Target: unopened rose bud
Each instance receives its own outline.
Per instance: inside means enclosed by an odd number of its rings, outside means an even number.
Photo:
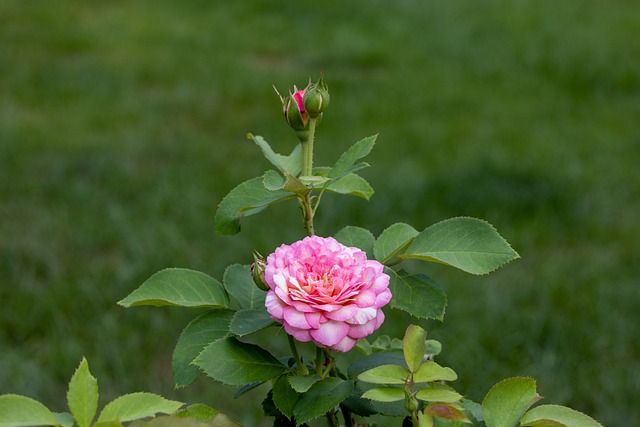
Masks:
[[[410,395],[405,398],[405,408],[408,412],[412,413],[418,409],[419,403],[417,399],[412,395]]]
[[[259,253],[256,252],[253,254],[254,258],[254,262],[251,266],[251,271],[252,277],[254,282],[258,288],[264,291],[268,291],[270,289],[264,278],[264,271],[266,266],[266,262],[262,258]]]
[[[299,132],[308,130],[309,126],[309,114],[306,112],[303,99],[306,90],[299,90],[294,85],[294,92],[289,94],[287,97],[281,97],[276,88],[276,92],[280,98],[283,106],[283,111],[287,124],[296,131]]]
[[[315,83],[310,82],[304,91],[303,101],[305,110],[311,118],[316,118],[324,111],[329,104],[330,98],[327,84],[323,81],[323,76],[321,75],[319,80]]]

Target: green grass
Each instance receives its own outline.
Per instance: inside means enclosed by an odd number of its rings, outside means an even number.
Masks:
[[[379,132],[378,144],[368,160],[374,166],[363,173],[378,192],[370,202],[328,196],[316,224],[321,234],[330,234],[350,223],[378,233],[393,222],[404,221],[420,229],[450,216],[473,215],[492,222],[523,258],[488,277],[474,277],[433,265],[424,271],[445,287],[450,301],[444,323],[424,322],[431,336],[444,342],[442,361],[460,373],[457,389],[478,401],[496,381],[514,375],[533,375],[546,402],[564,404],[588,413],[607,425],[640,425],[636,399],[640,395],[639,276],[640,206],[640,32],[638,3],[628,0],[611,5],[595,1],[381,2],[323,2],[321,6],[303,2],[152,2],[103,3],[63,0],[56,2],[4,0],[0,5],[0,386],[0,393],[13,392],[39,399],[58,412],[64,409],[66,383],[84,355],[100,383],[102,404],[123,392],[152,391],[171,397],[223,407],[229,399],[214,382],[204,380],[187,389],[173,390],[169,361],[176,338],[195,313],[180,309],[122,308],[114,304],[157,270],[170,266],[194,268],[220,278],[228,263],[250,263],[253,248],[268,254],[279,242],[296,240],[303,232],[294,203],[278,206],[243,224],[243,233],[230,239],[213,234],[214,207],[232,187],[268,168],[256,147],[244,138],[247,132],[263,135],[278,151],[289,152],[296,140],[284,123],[272,83],[282,91],[324,71],[333,99],[318,133],[316,164],[329,164],[356,139]],[[408,318],[391,313],[381,332],[401,336]],[[228,411],[249,426],[256,423],[243,400]],[[260,391],[249,397],[259,403]]]

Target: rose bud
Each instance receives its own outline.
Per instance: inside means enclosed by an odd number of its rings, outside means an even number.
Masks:
[[[283,106],[283,111],[287,124],[296,131],[306,131],[309,127],[309,115],[306,111],[303,101],[305,90],[299,90],[294,85],[294,93],[290,93],[287,97],[283,98],[276,89],[276,92],[280,98]]]
[[[264,272],[266,265],[266,263],[259,253],[256,252],[253,254],[254,258],[254,262],[251,266],[251,271],[252,277],[254,282],[258,288],[264,291],[268,291],[270,289],[264,278]]]
[[[323,76],[321,75],[319,80],[315,83],[309,82],[308,86],[304,89],[303,98],[304,108],[310,117],[315,118],[319,116],[326,108],[329,104],[330,98],[327,84],[323,80]]]

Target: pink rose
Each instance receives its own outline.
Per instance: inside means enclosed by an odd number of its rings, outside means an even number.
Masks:
[[[357,248],[344,246],[334,239],[311,236],[290,245],[282,245],[267,257],[267,265],[265,269],[265,279],[270,289],[267,294],[265,305],[272,318],[283,324],[286,332],[302,342],[312,341],[318,346],[346,352],[353,348],[357,341],[378,329],[385,319],[381,308],[389,302],[392,296],[388,288],[390,277],[383,272],[383,265],[374,260],[367,260],[366,253]]]

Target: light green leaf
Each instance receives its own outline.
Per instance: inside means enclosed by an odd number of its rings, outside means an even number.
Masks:
[[[183,387],[190,384],[199,377],[202,372],[200,368],[192,363],[197,356],[201,353],[204,348],[212,342],[225,337],[229,334],[230,322],[235,312],[231,310],[220,309],[210,311],[199,316],[189,323],[180,336],[173,353],[172,362],[174,381],[177,387]]]
[[[346,195],[351,195],[359,197],[368,201],[373,196],[374,191],[370,184],[365,179],[354,173],[350,173],[337,180],[332,181],[325,187],[326,191]]]
[[[123,427],[123,425],[121,422],[117,421],[105,421],[101,422],[98,422],[94,423],[92,427]]]
[[[397,365],[381,365],[366,371],[358,375],[358,379],[364,382],[378,384],[404,384],[407,379],[410,375],[410,371],[406,367]]]
[[[70,381],[67,396],[67,400],[68,406],[79,427],[86,427],[90,426],[97,412],[98,404],[98,384],[96,378],[91,375],[87,361],[84,357],[76,370]]]
[[[248,134],[248,138],[254,141],[261,149],[266,159],[279,169],[284,174],[298,175],[301,171],[302,165],[302,155],[301,144],[297,145],[289,156],[285,156],[275,153],[264,138],[256,135]]]
[[[409,325],[405,333],[403,341],[403,352],[408,367],[411,372],[416,372],[421,365],[426,351],[426,344],[425,344],[427,332],[421,327],[417,325]]]
[[[192,404],[185,408],[178,411],[173,414],[174,417],[183,418],[190,418],[198,420],[203,422],[207,422],[213,419],[219,412],[218,410],[207,405],[203,404]]]
[[[252,309],[264,307],[265,302],[266,292],[257,287],[252,278],[250,266],[246,265],[234,264],[226,268],[223,278],[224,287],[228,293],[238,305],[242,309]]]
[[[247,309],[236,312],[230,323],[230,329],[232,333],[239,336],[243,336],[263,329],[273,324],[274,322],[264,306],[263,307],[254,309]]]
[[[417,259],[445,264],[473,274],[486,274],[519,257],[519,256],[488,222],[479,219],[467,217],[459,217],[442,221],[429,227],[415,237],[413,241],[398,258],[405,259]]]
[[[441,366],[435,362],[429,361],[422,364],[414,374],[414,383],[421,383],[437,381],[454,381],[458,378],[456,373],[450,368]]]
[[[401,351],[384,351],[382,352],[378,352],[356,360],[349,366],[347,372],[348,378],[354,378],[362,373],[378,366],[387,365],[403,365],[406,363]]]
[[[273,191],[266,188],[263,183],[263,177],[256,177],[240,184],[228,193],[218,206],[215,216],[215,229],[218,234],[223,235],[232,235],[240,232],[240,221],[242,218],[256,214],[267,208],[269,205],[295,197],[290,191],[280,190]]]
[[[45,425],[56,425],[56,416],[41,403],[33,399],[24,396],[11,394],[0,395],[0,427],[42,426]]]
[[[202,272],[180,268],[169,268],[160,271],[148,279],[139,287],[117,304],[127,307],[146,305],[159,306],[206,307],[227,307],[229,303],[229,298],[222,285],[215,279]]]
[[[520,421],[520,425],[524,427],[553,427],[561,425],[567,427],[603,427],[600,423],[583,413],[567,407],[556,405],[542,405],[534,408],[525,413]]]
[[[421,400],[432,402],[440,402],[449,403],[458,402],[463,396],[452,390],[436,388],[426,388],[420,390],[416,393],[416,397]]]
[[[263,184],[266,189],[271,191],[275,191],[283,189],[285,182],[284,177],[277,172],[272,170],[269,170],[264,173],[263,178]]]
[[[368,166],[368,164],[364,163],[355,164],[356,161],[368,155],[374,146],[377,135],[373,135],[357,142],[349,148],[346,152],[341,155],[330,171],[327,176],[332,179],[336,180],[347,174]]]
[[[298,425],[306,423],[311,420],[323,415],[337,406],[348,397],[353,389],[353,382],[334,377],[330,377],[316,383],[305,393],[301,395],[294,408],[294,415]]]
[[[202,368],[206,374],[214,379],[229,385],[243,385],[258,381],[266,381],[277,377],[285,371],[286,367],[267,351],[256,345],[242,342],[234,338],[227,338],[215,341],[206,347],[199,356],[195,359],[194,363]]]
[[[140,421],[142,420],[135,421],[128,426],[133,427],[212,427],[209,423],[194,419],[181,418],[174,415],[172,416],[160,416],[147,421]]]
[[[529,407],[541,399],[536,390],[536,382],[533,378],[521,377],[514,377],[502,381],[493,386],[491,390],[486,395],[482,404],[482,409],[485,423],[487,427],[513,427],[517,426],[520,420]]]
[[[98,422],[114,421],[125,422],[139,419],[155,415],[159,413],[166,414],[171,414],[180,408],[184,404],[181,402],[168,400],[158,395],[150,393],[139,392],[124,395],[117,398],[105,406],[99,416]]]
[[[407,247],[419,233],[410,225],[403,223],[397,223],[392,225],[383,231],[375,242],[373,251],[376,259],[383,264],[388,262]]]
[[[60,426],[61,427],[73,427],[75,423],[75,420],[73,416],[69,413],[64,412],[62,413],[54,413],[55,418],[56,420],[56,424]]]
[[[402,270],[396,272],[389,268],[385,268],[385,272],[390,276],[390,281],[389,288],[393,296],[389,306],[400,309],[420,318],[430,318],[440,320],[444,318],[445,309],[447,302],[445,293],[433,280],[424,275],[411,275]]]
[[[381,402],[394,402],[406,399],[405,398],[405,392],[403,388],[389,387],[381,387],[377,388],[373,388],[363,393],[362,398],[368,399]]]
[[[322,379],[320,375],[314,374],[308,375],[301,375],[289,376],[288,379],[291,386],[296,392],[301,393],[307,392],[309,388],[318,381]]]
[[[369,259],[371,258],[375,238],[369,230],[360,227],[352,226],[346,226],[336,233],[334,237],[341,243],[346,246],[356,247],[366,252]]]
[[[291,418],[297,401],[301,395],[293,389],[286,376],[280,376],[276,381],[272,389],[272,398],[275,405],[287,418]]]

